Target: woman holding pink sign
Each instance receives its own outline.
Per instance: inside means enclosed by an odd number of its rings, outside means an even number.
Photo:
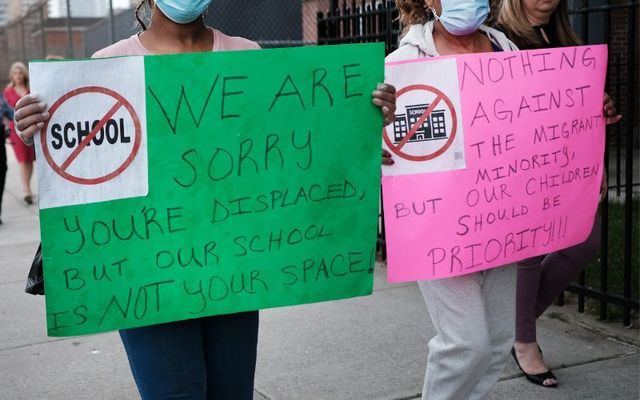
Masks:
[[[474,400],[486,398],[502,374],[514,337],[516,266],[512,264],[489,270],[450,278],[418,282],[437,334],[429,342],[429,352],[422,398],[432,400],[470,399]],[[397,0],[401,23],[406,29],[400,43],[400,48],[387,57],[387,61],[397,61],[439,56],[517,50],[516,46],[500,31],[482,25],[489,13],[489,0]],[[383,164],[393,163],[389,154],[385,154]]]
[[[121,330],[120,335],[128,357],[130,366],[142,399],[237,400],[253,400],[259,319],[258,310],[240,313],[207,317]],[[217,30],[206,26],[202,17],[212,0],[145,0],[138,3],[136,14],[142,28],[141,32],[97,52],[93,57],[108,57],[217,51],[256,50],[260,48],[259,44],[243,38],[228,36]],[[36,95],[24,97],[17,105],[15,119],[23,141],[32,145],[34,134],[44,126],[44,122],[50,117],[45,105]],[[390,85],[380,84],[372,94],[372,102],[381,108],[387,124],[393,120],[395,108],[395,89]],[[140,10],[152,13],[148,29],[139,15]]]
[[[522,261],[518,265],[516,309],[516,338],[512,351],[512,356],[528,380],[535,384],[547,387],[557,387],[557,379],[544,362],[542,352],[538,346],[536,334],[536,321],[553,302],[597,254],[600,248],[601,232],[599,216],[596,216],[591,233],[585,242],[567,249]],[[520,49],[537,49],[579,45],[580,41],[571,28],[569,20],[567,0],[504,0],[499,9],[496,28],[505,32]],[[617,113],[613,101],[605,92],[604,97],[604,114],[607,124],[617,123],[621,118]],[[607,175],[604,171],[601,189],[601,200],[607,190]]]

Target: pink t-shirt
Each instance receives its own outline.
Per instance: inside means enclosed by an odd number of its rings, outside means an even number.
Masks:
[[[144,47],[138,35],[139,34],[135,34],[114,44],[96,52],[92,58],[100,58],[122,56],[128,56],[153,55],[150,51]],[[219,31],[209,27],[214,37],[213,46],[212,51],[245,50],[260,49],[260,46],[255,42],[239,37],[233,37],[226,35]]]

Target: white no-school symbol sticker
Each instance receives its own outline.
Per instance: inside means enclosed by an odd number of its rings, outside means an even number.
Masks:
[[[125,171],[132,163],[139,151],[142,137],[142,131],[140,121],[136,112],[130,103],[121,95],[107,88],[95,86],[90,86],[71,90],[55,102],[50,110],[51,118],[44,127],[41,142],[43,153],[47,162],[56,173],[68,181],[84,185],[96,185],[114,179]],[[103,113],[93,113],[95,118],[88,118],[76,121],[64,121],[64,118],[56,118],[65,107],[77,107],[79,102],[87,104],[103,102],[105,96],[108,103],[114,104]],[[96,165],[95,152],[110,153],[106,164]],[[92,151],[91,145],[96,150]]]
[[[39,205],[42,209],[100,202],[145,196],[149,193],[144,57],[121,57],[121,58],[30,63],[32,90],[51,106],[48,110],[51,116],[41,130],[36,142]]]

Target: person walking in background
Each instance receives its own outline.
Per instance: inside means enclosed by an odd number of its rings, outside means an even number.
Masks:
[[[31,188],[31,181],[33,172],[35,157],[35,152],[33,147],[26,146],[19,137],[16,131],[13,121],[10,121],[10,141],[13,147],[16,158],[19,164],[21,181],[24,195],[23,199],[29,205],[33,204],[33,194]],[[4,89],[4,97],[10,107],[15,108],[18,101],[29,93],[29,76],[27,68],[23,63],[17,62],[11,66],[9,73],[10,84]]]
[[[1,214],[2,210],[2,202],[5,186],[6,176],[8,168],[7,162],[6,141],[9,135],[9,125],[14,116],[13,109],[7,104],[2,96],[0,96],[0,224],[2,224]]]
[[[257,311],[199,318],[138,328],[121,330],[120,333],[139,392],[143,400],[186,399],[253,400],[253,394],[259,319]],[[170,54],[211,51],[256,50],[260,48],[259,44],[243,38],[228,36],[217,30],[205,25],[202,17],[211,0],[146,0],[139,3],[135,13],[146,7],[152,9],[150,27],[146,28],[142,20],[138,19],[144,31],[97,52],[93,57],[108,57],[132,55]],[[33,94],[18,102],[15,117],[22,139],[27,143],[33,143],[33,136],[49,117],[44,104]],[[382,109],[387,124],[393,121],[395,109],[395,90],[392,86],[381,84],[372,94],[372,101]],[[372,131],[372,139],[379,133]]]
[[[489,270],[445,279],[418,282],[437,334],[428,343],[429,349],[422,400],[475,400],[486,399],[502,374],[514,339],[516,268],[515,263]],[[387,61],[401,61],[429,57],[517,50],[516,46],[502,33],[483,24],[489,13],[489,0],[396,0],[402,25],[407,27],[398,49],[387,57]],[[392,163],[388,151],[383,158],[383,164]]]
[[[529,381],[547,387],[557,387],[557,379],[544,362],[542,352],[538,346],[536,332],[536,321],[553,302],[599,252],[601,238],[601,229],[599,216],[595,216],[595,220],[591,233],[585,242],[564,250],[522,261],[518,264],[516,310],[516,337],[512,353],[514,359]],[[495,27],[504,32],[521,50],[548,48],[579,45],[580,41],[572,30],[569,20],[567,0],[503,0],[498,10]],[[604,114],[607,124],[617,123],[622,117],[617,114],[614,103],[605,92],[604,97]],[[607,190],[607,175],[605,169],[601,189],[601,200]]]

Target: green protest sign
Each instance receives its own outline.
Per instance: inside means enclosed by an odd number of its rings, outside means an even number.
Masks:
[[[36,143],[37,150],[48,333],[52,336],[78,335],[206,316],[367,295],[371,293],[375,252],[380,173],[381,113],[371,102],[370,92],[383,78],[383,48],[382,44],[139,57],[30,64],[33,88],[50,106],[51,118]]]

